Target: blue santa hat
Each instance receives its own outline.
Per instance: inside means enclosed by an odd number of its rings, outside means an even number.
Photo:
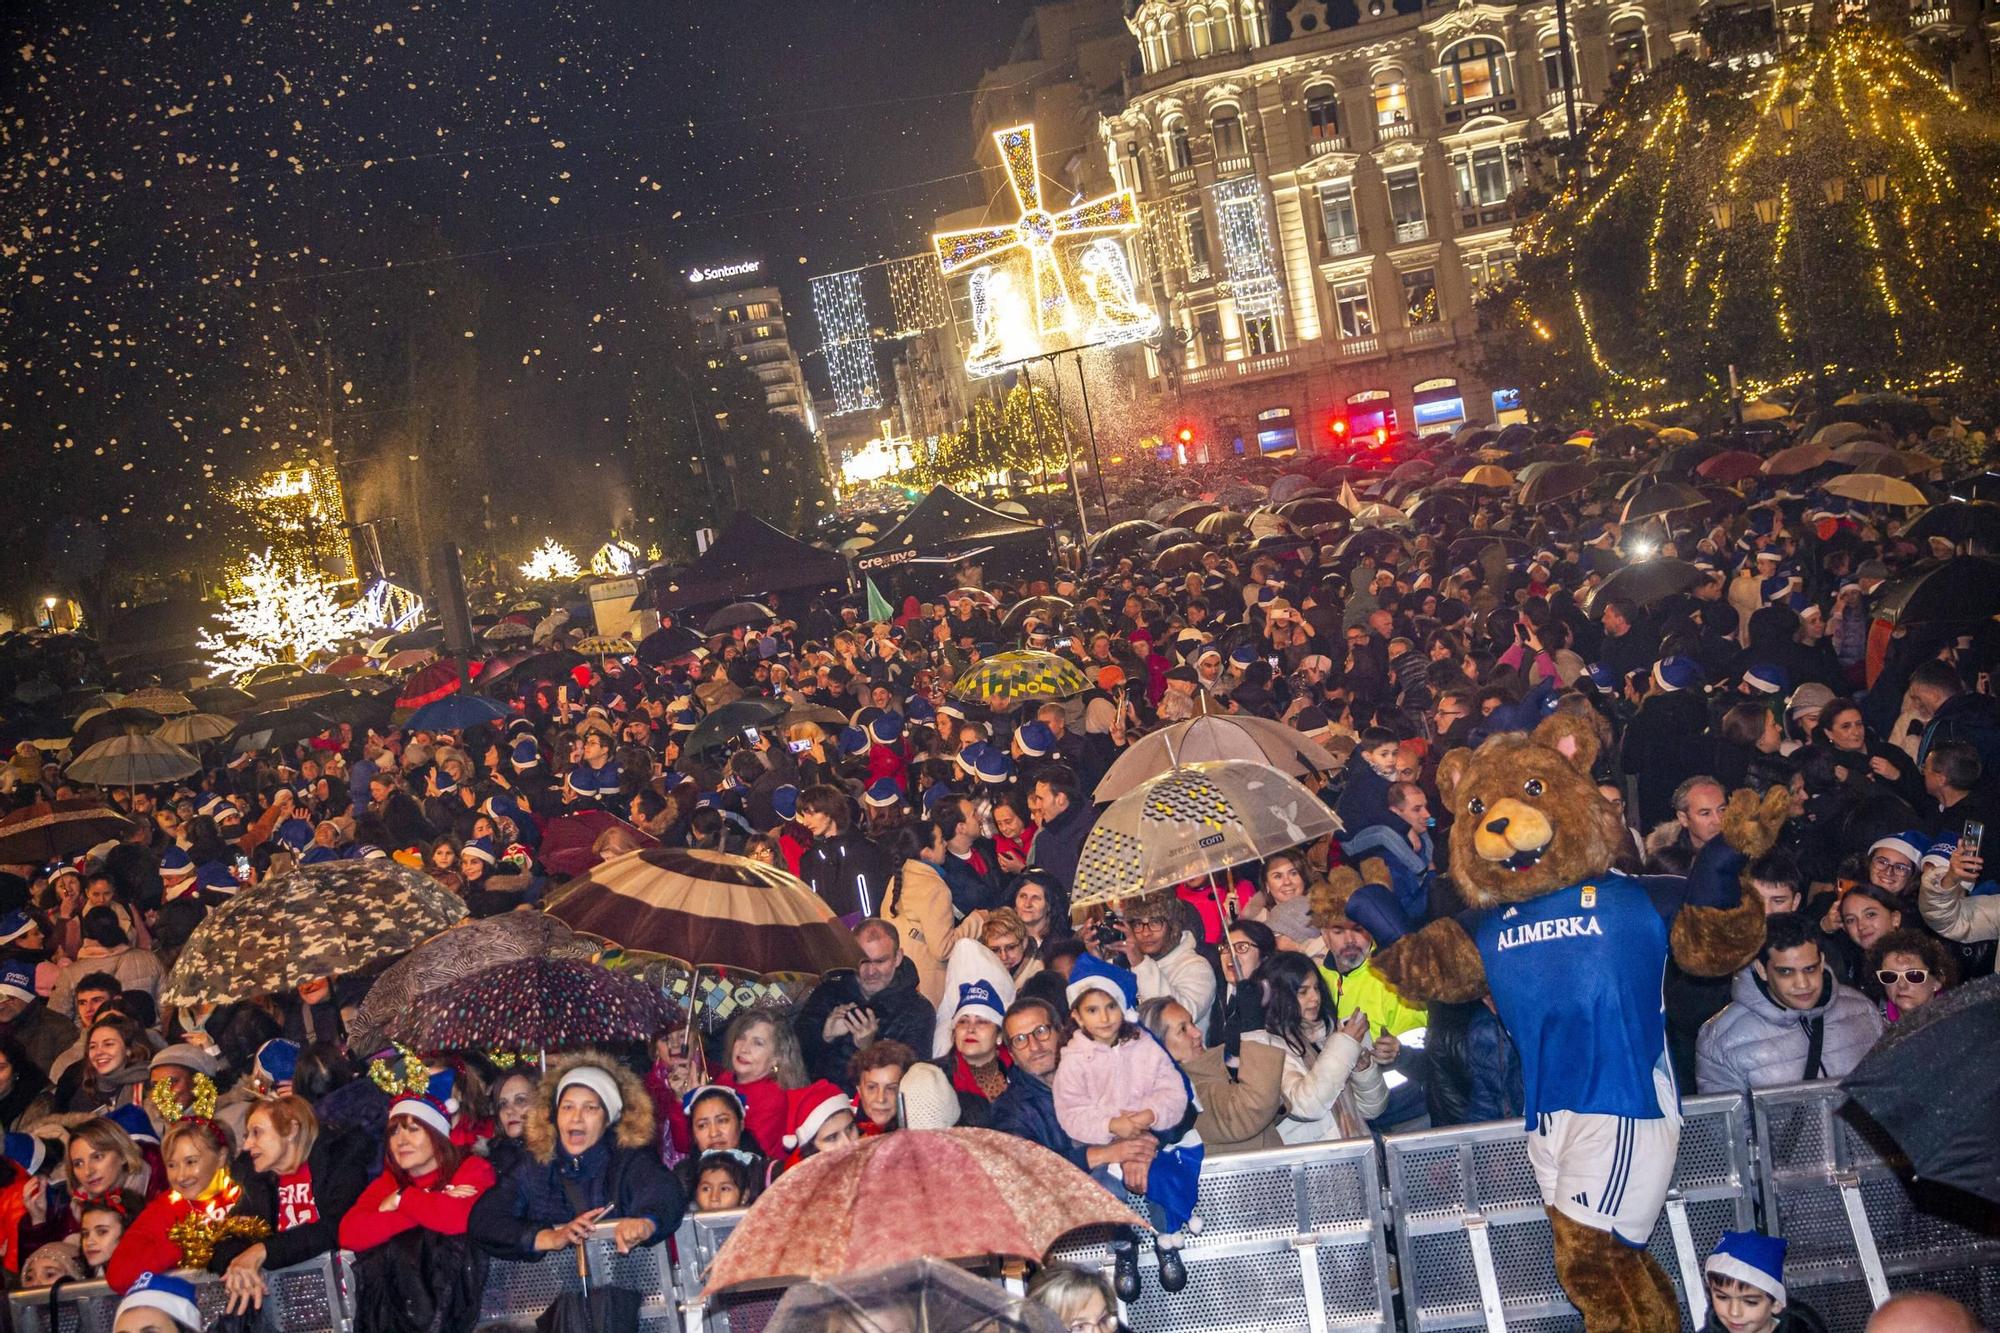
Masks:
[[[31,1003],[37,996],[33,966],[17,958],[8,960],[4,965],[0,965],[0,997],[16,999]]]
[[[1002,784],[1012,780],[1015,774],[1014,764],[1007,754],[995,747],[986,746],[975,762],[974,770],[980,781],[990,784]]]
[[[970,775],[976,775],[980,756],[993,748],[985,742],[976,742],[961,749],[956,757],[956,762],[963,771]]]
[[[164,879],[180,878],[193,873],[195,868],[189,855],[177,845],[171,843],[160,856],[160,871]]]
[[[152,1309],[163,1313],[177,1325],[196,1333],[205,1327],[205,1321],[197,1301],[195,1287],[189,1282],[173,1275],[147,1272],[140,1275],[132,1284],[118,1306],[114,1319],[133,1309]]]
[[[990,982],[983,978],[960,984],[958,999],[953,1012],[954,1021],[959,1017],[969,1015],[985,1019],[998,1026],[1002,1024],[1007,1005]]]
[[[1067,1000],[1072,1009],[1090,990],[1099,990],[1113,997],[1130,1020],[1136,1020],[1137,992],[1136,976],[1129,970],[1104,961],[1091,954],[1085,953],[1078,956],[1072,966],[1066,993]]]
[[[1921,865],[1931,841],[1926,835],[1913,831],[1886,835],[1875,840],[1868,849],[1870,855],[1879,850],[1887,850],[1907,858],[1913,867]]]
[[[1228,659],[1231,665],[1240,668],[1246,668],[1255,661],[1257,656],[1255,648],[1248,644],[1241,644],[1231,651]]]
[[[1048,725],[1036,719],[1026,723],[1015,732],[1015,741],[1024,757],[1039,758],[1047,756],[1056,745],[1053,731]]]
[[[258,1050],[254,1060],[254,1073],[272,1088],[293,1080],[301,1048],[298,1043],[285,1038],[277,1038],[266,1042]]]
[[[1790,574],[1781,572],[1763,580],[1760,585],[1760,598],[1765,605],[1771,605],[1790,598],[1794,577]]]
[[[695,730],[701,720],[701,715],[693,709],[680,709],[670,712],[669,717],[670,730],[676,732],[689,732]]]
[[[939,781],[933,783],[922,792],[921,802],[924,813],[927,817],[939,803],[955,795],[955,789],[947,782]]]
[[[455,1095],[455,1077],[453,1071],[446,1069],[432,1075],[423,1091],[407,1090],[398,1096],[389,1106],[388,1117],[406,1116],[432,1129],[441,1138],[449,1141],[451,1134],[451,1118],[460,1105]]]
[[[498,858],[497,854],[489,839],[478,838],[464,844],[461,850],[462,854],[481,861],[489,866],[497,863]]]
[[[1617,671],[1601,663],[1590,663],[1586,669],[1586,673],[1598,690],[1606,692],[1616,692],[1621,684]]]
[[[771,802],[774,812],[782,819],[789,821],[796,819],[800,793],[800,789],[794,784],[784,784],[772,791]]]
[[[0,945],[10,944],[28,931],[36,922],[26,909],[17,909],[0,918]]]
[[[542,761],[539,746],[531,735],[527,735],[515,742],[510,752],[510,762],[515,771],[522,772],[539,766]]]
[[[967,716],[964,706],[953,700],[947,699],[936,707],[937,716],[940,720],[949,719],[961,722],[967,720]]]
[[[893,745],[901,739],[903,732],[903,720],[900,715],[892,712],[884,712],[875,717],[868,727],[868,737],[872,743],[884,745]]]
[[[535,725],[532,719],[522,716],[516,716],[508,720],[504,732],[509,736],[524,735],[532,737],[535,731]]]
[[[312,825],[302,818],[292,817],[281,822],[275,832],[274,837],[278,843],[294,852],[302,851],[312,841],[313,833]]]
[[[104,1118],[119,1126],[136,1142],[155,1145],[159,1144],[159,1133],[154,1128],[144,1108],[136,1104],[128,1102],[105,1114]]]
[[[848,726],[841,729],[836,746],[841,754],[856,755],[865,753],[870,747],[871,739],[868,731],[858,726]]]
[[[223,796],[217,793],[210,793],[197,807],[197,814],[213,818],[219,817],[223,810],[228,808],[228,803]]]
[[[939,717],[938,709],[928,699],[920,695],[913,695],[906,701],[905,716],[910,725],[933,725]]]
[[[1692,659],[1681,655],[1673,655],[1657,661],[1652,670],[1652,678],[1656,686],[1664,692],[1673,692],[1700,686],[1702,679],[1700,668]]]
[[[878,779],[867,787],[862,798],[864,804],[874,808],[889,808],[900,804],[902,800],[902,790],[892,778],[884,777]]]
[[[1741,677],[1742,682],[1758,693],[1768,695],[1783,695],[1789,686],[1789,677],[1782,667],[1768,663],[1759,663],[1746,670]]]
[[[1783,1280],[1783,1269],[1787,1246],[1785,1239],[1756,1232],[1725,1231],[1704,1265],[1704,1274],[1731,1279],[1770,1295],[1778,1311],[1786,1306],[1786,1291]]]
[[[29,1175],[39,1175],[48,1158],[48,1146],[46,1141],[37,1136],[22,1132],[7,1132],[4,1137],[4,1157]]]
[[[197,870],[194,887],[214,892],[219,895],[232,895],[240,890],[241,886],[228,867],[219,862],[212,862]]]

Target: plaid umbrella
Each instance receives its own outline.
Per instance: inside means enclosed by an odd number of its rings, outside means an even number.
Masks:
[[[161,1004],[185,1005],[228,1002],[257,992],[279,994],[309,980],[354,972],[370,963],[403,953],[466,917],[464,903],[431,877],[386,859],[336,861],[298,869],[242,891],[211,912],[191,936],[159,995]]]
[[[644,1042],[680,1020],[663,998],[642,981],[582,960],[539,957],[501,964],[416,998],[409,1011],[391,1023],[389,1032],[414,1049],[425,1051],[557,1051],[614,1042]]]
[[[1089,682],[1075,662],[1052,653],[1029,650],[1001,652],[980,661],[954,683],[951,692],[955,698],[983,701],[1041,698],[1063,698],[1081,694],[1090,688]]]
[[[595,942],[577,937],[565,924],[541,913],[511,912],[482,920],[465,921],[426,940],[381,973],[357,1009],[349,1027],[349,1047],[357,1053],[368,1054],[384,1047],[406,1019],[417,999],[503,965],[541,957],[590,962],[602,951]]]
[[[16,811],[0,821],[0,864],[40,864],[71,856],[109,839],[121,839],[130,834],[134,826],[126,817],[96,799],[69,799],[52,802],[38,802]]]
[[[554,893],[543,910],[577,930],[604,938],[635,952],[662,955],[694,965],[728,966],[759,973],[786,972],[820,973],[857,964],[860,955],[851,935],[807,884],[781,870],[750,859],[706,850],[648,847],[611,859]]]

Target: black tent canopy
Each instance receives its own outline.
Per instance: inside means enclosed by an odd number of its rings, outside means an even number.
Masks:
[[[745,512],[738,511],[703,555],[683,571],[668,574],[656,585],[660,610],[670,612],[790,592],[803,593],[845,589],[848,577],[845,561],[838,553],[815,547],[786,534]]]
[[[1053,578],[1054,564],[1050,529],[987,507],[938,484],[913,510],[858,557],[855,565],[892,596],[911,594],[922,596],[948,589],[957,583],[956,570],[963,564],[979,564],[989,579]]]

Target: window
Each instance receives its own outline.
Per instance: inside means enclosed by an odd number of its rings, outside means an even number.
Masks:
[[[1550,92],[1557,92],[1575,86],[1573,50],[1570,59],[1564,60],[1560,35],[1554,31],[1541,36],[1539,48],[1545,86]]]
[[[1192,159],[1188,128],[1185,121],[1177,119],[1167,123],[1163,131],[1169,168],[1173,171],[1188,170],[1192,165]]]
[[[1349,339],[1371,336],[1375,332],[1368,283],[1364,276],[1335,283],[1333,290],[1338,325],[1342,337]]]
[[[1453,154],[1452,159],[1461,212],[1480,216],[1468,220],[1474,224],[1498,220],[1496,210],[1502,210],[1524,174],[1520,144],[1511,143],[1504,145],[1492,145]]]
[[[1401,274],[1406,324],[1411,327],[1439,323],[1441,318],[1441,310],[1434,269],[1426,268]]]
[[[773,312],[772,304],[765,302],[757,302],[749,305],[745,310],[745,317],[751,320],[761,320],[770,318]]]
[[[1262,356],[1280,351],[1278,336],[1277,322],[1270,313],[1246,317],[1243,321],[1243,334],[1246,356]]]
[[[1201,208],[1197,207],[1185,211],[1182,216],[1184,239],[1186,245],[1188,274],[1191,281],[1205,281],[1211,273],[1211,260],[1206,217]]]
[[[774,336],[771,325],[758,325],[753,329],[752,336],[753,340],[762,341],[770,340]]]
[[[1318,192],[1326,250],[1329,255],[1350,254],[1358,249],[1358,221],[1351,181],[1341,181],[1321,186]]]
[[[1428,233],[1419,172],[1414,166],[1388,172],[1385,176],[1392,220],[1397,242],[1402,243],[1423,239]]]
[[[1206,57],[1213,53],[1213,41],[1209,19],[1206,10],[1194,10],[1187,17],[1191,47],[1194,57],[1198,59]]]
[[[1642,72],[1649,67],[1647,40],[1643,18],[1636,15],[1627,15],[1616,20],[1611,27],[1609,43],[1613,68],[1618,74],[1627,75],[1635,71]]]
[[[1339,140],[1338,105],[1335,89],[1331,85],[1320,84],[1308,89],[1305,96],[1305,107],[1310,141],[1314,143],[1334,142]]]
[[[1213,309],[1200,312],[1196,320],[1195,345],[1200,348],[1202,364],[1212,364],[1223,360],[1224,341],[1218,313]]]
[[[1240,116],[1234,107],[1224,107],[1216,111],[1211,122],[1211,128],[1215,156],[1219,160],[1241,157],[1245,152],[1245,144]]]
[[[1470,108],[1497,100],[1512,92],[1506,53],[1497,40],[1482,37],[1463,40],[1448,51],[1440,71],[1443,99],[1447,108]]]
[[[1406,123],[1410,120],[1407,85],[1401,72],[1396,70],[1383,70],[1375,75],[1372,84],[1372,93],[1378,127]]]
[[[1464,263],[1468,284],[1475,297],[1512,279],[1517,254],[1510,246],[1465,255]]]

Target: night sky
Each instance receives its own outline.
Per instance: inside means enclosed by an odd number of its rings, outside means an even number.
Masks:
[[[409,346],[464,337],[482,447],[542,468],[589,458],[597,438],[624,431],[624,383],[657,338],[670,278],[693,263],[761,252],[782,277],[799,344],[817,340],[805,308],[808,275],[919,249],[936,213],[978,201],[969,96],[982,71],[1005,60],[1027,8],[1025,0],[851,0],[841,3],[650,0],[454,0],[406,5],[236,0],[18,1],[8,7],[0,139],[0,455],[26,467],[34,502],[0,492],[0,528],[31,534],[41,560],[90,566],[102,537],[150,542],[198,524],[212,488],[333,425],[345,454],[381,449],[420,380]]]

